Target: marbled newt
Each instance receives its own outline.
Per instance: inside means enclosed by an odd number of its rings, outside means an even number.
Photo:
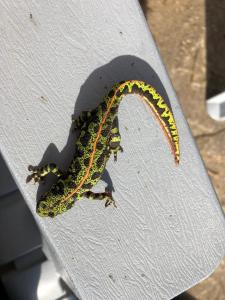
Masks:
[[[115,161],[117,158],[117,153],[123,150],[120,144],[121,138],[117,122],[119,104],[125,95],[130,94],[137,94],[152,110],[164,132],[170,144],[176,163],[178,164],[180,157],[178,132],[172,112],[160,94],[150,85],[142,81],[136,80],[129,80],[123,81],[115,85],[101,103],[96,108],[89,112],[83,112],[74,122],[75,128],[80,129],[80,135],[76,142],[76,154],[69,167],[68,171],[64,173],[53,163],[45,165],[44,167],[37,167],[29,166],[28,169],[33,173],[27,177],[27,182],[33,179],[35,182],[42,181],[44,177],[50,173],[55,174],[58,178],[57,182],[40,198],[37,204],[37,213],[41,216],[55,217],[57,215],[65,212],[74,206],[75,199],[79,200],[82,197],[93,199],[105,200],[105,206],[112,204],[116,206],[111,193],[107,191],[100,193],[91,192],[91,188],[97,184],[103,174],[107,161],[112,153]]]

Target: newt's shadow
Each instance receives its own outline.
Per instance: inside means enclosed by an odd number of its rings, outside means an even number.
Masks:
[[[117,83],[123,80],[128,80],[135,79],[142,80],[152,85],[163,97],[168,106],[171,107],[167,94],[156,72],[143,60],[134,56],[127,55],[125,56],[121,56],[116,58],[107,64],[97,69],[89,76],[81,87],[80,92],[77,99],[74,99],[75,105],[74,112],[71,111],[71,115],[78,117],[82,111],[89,111],[95,108],[102,100],[103,96],[107,94],[115,83]],[[39,165],[42,166],[48,163],[53,162],[57,164],[63,171],[66,171],[73,157],[76,148],[74,147],[77,136],[80,133],[72,131],[72,120],[71,123],[71,129],[68,138],[67,143],[60,154],[53,142],[49,145]],[[45,181],[45,184],[40,184],[37,193],[37,201],[43,193],[49,189],[52,183],[56,181],[56,177],[52,175],[48,175],[48,177]],[[107,171],[105,171],[101,179],[106,182],[110,191],[114,191],[113,184]],[[119,155],[119,160],[124,153]]]

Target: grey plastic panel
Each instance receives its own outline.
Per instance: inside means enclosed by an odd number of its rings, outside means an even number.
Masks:
[[[0,19],[1,37],[0,60],[0,148],[48,244],[50,252],[60,273],[80,299],[170,299],[206,277],[213,271],[224,255],[225,235],[224,216],[186,122],[137,0],[113,1],[86,0],[82,1],[43,1],[35,2],[1,0]],[[36,200],[42,192],[35,185],[26,184],[27,166],[53,161],[66,169],[73,153],[74,137],[70,132],[72,114],[95,107],[113,84],[124,79],[140,79],[148,81],[166,98],[174,113],[180,135],[181,161],[179,167],[175,165],[166,140],[154,117],[135,96],[126,97],[120,108],[119,119],[124,154],[119,155],[117,165],[111,159],[106,168],[113,184],[118,207],[105,209],[103,203],[83,200],[67,213],[54,219],[41,218],[35,213]],[[94,190],[101,191],[105,188],[101,182]]]

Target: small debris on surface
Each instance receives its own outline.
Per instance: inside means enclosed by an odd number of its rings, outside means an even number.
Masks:
[[[109,273],[109,277],[115,284],[116,281],[111,273],[110,275]]]
[[[47,98],[46,98],[43,96],[41,96],[41,100],[44,100],[42,101],[47,102],[48,101]]]
[[[29,17],[30,21],[35,25],[37,25],[33,17],[33,14],[31,13],[30,12]]]

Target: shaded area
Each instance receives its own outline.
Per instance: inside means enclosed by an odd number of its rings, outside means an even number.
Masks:
[[[205,0],[206,18],[206,39],[207,71],[207,78],[206,97],[207,99],[220,93],[225,91],[225,1],[217,0]]]
[[[185,292],[181,294],[172,299],[173,300],[196,300],[196,298],[195,298],[189,294]]]
[[[145,0],[139,0],[139,2],[142,8],[143,12],[146,18],[147,16],[147,1]]]

